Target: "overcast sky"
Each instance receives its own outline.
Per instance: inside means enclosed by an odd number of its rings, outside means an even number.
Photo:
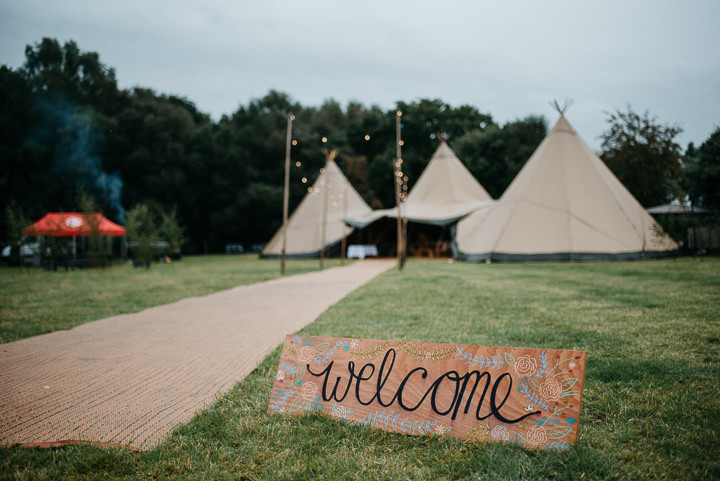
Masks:
[[[677,139],[684,149],[688,142],[703,143],[720,123],[720,0],[606,0],[602,1],[510,0],[431,1],[421,0],[306,1],[248,0],[157,1],[149,0],[0,0],[0,64],[18,69],[24,61],[24,48],[48,36],[62,42],[74,39],[82,51],[96,51],[105,65],[115,69],[120,88],[139,86],[187,98],[216,120],[276,88],[306,106],[318,106],[331,97],[345,106],[350,100],[389,109],[399,100],[410,102],[423,98],[439,98],[453,106],[471,104],[501,123],[541,113],[553,124],[559,115],[549,104],[553,100],[575,99],[566,116],[593,150],[599,150],[599,137],[607,128],[607,112],[631,108],[640,114],[647,110],[662,125],[677,125],[685,130]]]

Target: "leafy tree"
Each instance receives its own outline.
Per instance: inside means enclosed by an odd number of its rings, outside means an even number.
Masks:
[[[179,221],[176,208],[172,208],[169,212],[160,212],[161,221],[160,230],[161,236],[164,238],[168,245],[168,249],[170,253],[179,253],[181,247],[186,241],[184,234],[184,228]]]
[[[646,111],[642,116],[633,112],[629,106],[627,112],[618,111],[608,114],[610,127],[602,136],[602,150],[600,156],[618,178],[643,206],[648,207],[668,203],[680,195],[680,179],[682,175],[682,156],[680,147],[673,139],[681,132],[680,128],[660,125]]]
[[[395,203],[393,180],[393,160],[395,156],[395,141],[396,137],[395,122],[396,111],[386,112],[375,106],[368,109],[360,109],[355,105],[351,104],[348,109],[351,120],[348,126],[347,133],[348,150],[340,152],[338,164],[361,196],[374,208],[380,208],[384,205],[389,206]]]
[[[376,207],[395,205],[394,182],[394,160],[396,156],[396,110],[402,111],[401,124],[403,171],[408,178],[408,187],[412,188],[439,145],[438,134],[450,139],[457,138],[476,130],[482,130],[493,124],[490,116],[479,112],[475,107],[465,105],[455,108],[439,100],[422,99],[413,103],[398,102],[397,108],[387,112],[374,108],[364,115],[358,116],[359,123],[349,126],[351,145],[367,158],[368,184],[374,187],[373,195],[364,197]],[[364,140],[365,135],[369,135],[369,141]]]
[[[23,229],[32,223],[15,204],[12,202],[5,206],[5,218],[6,228],[5,235],[2,239],[4,247],[6,245],[10,246],[10,254],[9,261],[11,265],[20,265],[20,250],[25,243],[27,238],[22,235]]]
[[[458,138],[472,131],[482,130],[492,124],[491,116],[481,113],[474,107],[466,105],[454,108],[438,99],[431,100],[423,99],[417,102],[410,103],[398,102],[398,110],[402,111],[403,136],[403,170],[409,178],[409,190],[417,180],[427,165],[439,143],[437,136],[441,135],[450,140]],[[390,149],[393,158],[395,154],[393,142]],[[388,185],[392,185],[391,178]],[[392,178],[392,169],[389,174]],[[394,205],[394,200],[390,205]]]
[[[196,110],[193,104],[186,100],[175,97],[159,96],[150,90],[137,88],[132,91],[125,106],[116,117],[112,136],[104,141],[103,160],[106,170],[113,172],[123,181],[120,206],[152,202],[167,210],[177,206],[179,216],[188,221],[191,228],[189,232],[191,238],[200,244],[208,229],[205,222],[206,206],[214,190],[210,178],[214,169],[215,149],[212,145],[213,131],[210,119]]]
[[[41,216],[49,210],[68,210],[74,207],[80,190],[84,190],[106,203],[109,185],[114,190],[113,178],[105,172],[99,154],[106,129],[122,98],[117,89],[114,72],[101,64],[97,54],[81,52],[74,42],[68,42],[63,46],[53,39],[44,39],[40,43],[26,48],[26,63],[16,72],[3,67],[0,73],[0,128],[0,146],[4,167],[1,177],[5,193],[34,218]]]
[[[208,194],[209,205],[206,213],[210,235],[207,240],[212,250],[219,250],[226,242],[240,242],[246,244],[266,242],[281,223],[287,122],[289,113],[295,114],[296,119],[293,137],[299,143],[292,149],[292,161],[300,163],[300,167],[293,167],[292,172],[294,180],[291,184],[290,195],[292,206],[302,199],[304,189],[299,178],[310,176],[311,164],[320,167],[319,159],[310,157],[310,144],[320,145],[320,139],[312,139],[309,114],[285,94],[272,91],[263,98],[251,101],[247,107],[241,106],[232,116],[221,119],[215,131],[214,142],[216,153],[210,163],[212,192]]]
[[[34,46],[27,46],[25,52],[26,60],[22,70],[24,76],[28,79],[34,90],[46,99],[56,100],[77,105],[90,105],[102,112],[112,111],[119,97],[114,69],[108,68],[101,63],[98,54],[93,52],[81,52],[75,41],[68,41],[62,46],[54,39],[45,38]]]
[[[690,145],[687,155],[688,165],[687,169],[689,181],[689,195],[694,204],[720,213],[720,127],[718,127],[702,145],[696,150]]]
[[[47,167],[46,148],[33,138],[34,125],[39,121],[33,109],[32,88],[21,74],[2,65],[0,69],[0,203],[4,212],[6,207],[12,206],[13,211],[23,213],[31,218],[39,218],[43,213],[42,200],[48,188]],[[14,235],[14,229],[8,217],[0,216],[0,237]]]
[[[145,88],[118,90],[114,70],[102,64],[97,53],[82,51],[74,41],[63,43],[47,38],[26,48],[26,63],[17,71],[0,66],[0,201],[0,209],[11,202],[32,218],[39,218],[49,210],[74,210],[81,191],[96,200],[98,210],[124,224],[125,206],[152,205],[141,217],[155,216],[156,230],[159,212],[171,212],[187,226],[181,237],[187,237],[186,252],[219,251],[226,242],[265,243],[281,223],[287,114],[294,113],[290,205],[292,211],[302,200],[325,162],[322,149],[339,149],[338,163],[358,191],[375,208],[395,205],[393,163],[396,154],[395,135],[396,109],[367,108],[355,101],[344,107],[331,98],[318,107],[304,107],[284,93],[271,90],[263,97],[239,106],[236,112],[215,123],[188,99],[160,94]],[[498,179],[497,192],[529,154],[523,150],[537,145],[528,125],[497,127],[490,116],[471,106],[452,107],[438,99],[421,99],[411,103],[397,102],[403,112],[404,168],[412,186],[438,146],[437,134],[446,136],[463,151],[460,156],[489,191],[488,178]],[[0,218],[0,237],[5,237],[10,227],[6,218]]]
[[[127,212],[127,219],[126,232],[133,258],[138,262],[149,268],[154,257],[172,254],[178,250],[185,241],[184,228],[179,221],[176,208],[166,211],[161,208],[142,203],[135,206]]]
[[[100,232],[100,225],[101,219],[97,214],[102,214],[102,211],[95,198],[85,191],[80,190],[78,200],[79,211],[84,214],[84,218],[89,230],[89,234],[85,239],[87,247],[85,254],[91,266],[106,267],[109,263],[109,255],[112,237],[102,236]]]
[[[495,199],[499,198],[547,134],[547,122],[543,116],[529,116],[524,119],[510,122],[501,127],[492,124],[484,129],[478,129],[467,133],[459,138],[454,145],[457,154],[490,195]]]
[[[144,204],[138,204],[127,212],[127,217],[126,232],[129,244],[135,261],[145,265],[146,269],[150,267],[153,256],[159,252],[160,232],[156,217],[151,208]]]

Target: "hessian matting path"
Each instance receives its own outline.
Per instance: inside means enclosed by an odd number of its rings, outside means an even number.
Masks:
[[[266,355],[283,342],[284,336],[304,327],[344,296],[394,265],[395,260],[362,260],[348,265],[236,288],[148,309],[138,313],[121,315],[82,325],[70,330],[56,332],[0,345],[0,445],[50,446],[78,442],[128,446],[133,449],[148,450],[157,445],[178,425],[187,421],[251,372]]]

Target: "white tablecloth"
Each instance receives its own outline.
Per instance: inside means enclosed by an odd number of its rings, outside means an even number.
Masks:
[[[377,245],[349,245],[347,252],[347,258],[354,258],[363,259],[366,257],[378,257]]]

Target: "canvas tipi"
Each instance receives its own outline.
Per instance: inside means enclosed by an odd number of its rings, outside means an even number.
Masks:
[[[364,216],[372,210],[352,186],[332,158],[328,157],[326,165],[304,198],[288,220],[286,253],[288,257],[318,257],[322,248],[332,246],[354,230],[345,224],[345,219],[352,216]],[[282,254],[283,231],[282,226],[262,251],[262,257],[278,257]]]
[[[663,256],[677,249],[677,244],[664,234],[654,220],[581,138],[561,113],[558,122],[532,155],[502,196],[493,206],[470,215],[458,223],[455,238],[456,258],[473,261],[495,260],[510,261],[557,260],[613,260]]]
[[[408,195],[403,207],[403,217],[410,221],[438,225],[447,225],[455,222],[481,207],[484,207],[492,203],[492,198],[458,158],[445,141],[443,140]]]
[[[450,255],[450,227],[460,219],[477,210],[491,205],[493,201],[491,197],[458,158],[443,139],[405,200],[401,204],[401,217],[408,220],[407,237],[407,249],[411,255],[432,257]],[[362,229],[367,242],[392,246],[396,240],[395,230],[390,227],[397,219],[399,210],[395,207],[390,209],[376,210],[364,216],[349,217],[348,224]]]
[[[402,204],[402,216],[412,222],[444,226],[454,223],[477,209],[492,204],[492,198],[462,163],[443,139],[428,164]],[[349,223],[357,227],[363,227],[383,217],[397,218],[397,208],[374,211],[366,216],[350,218]]]

